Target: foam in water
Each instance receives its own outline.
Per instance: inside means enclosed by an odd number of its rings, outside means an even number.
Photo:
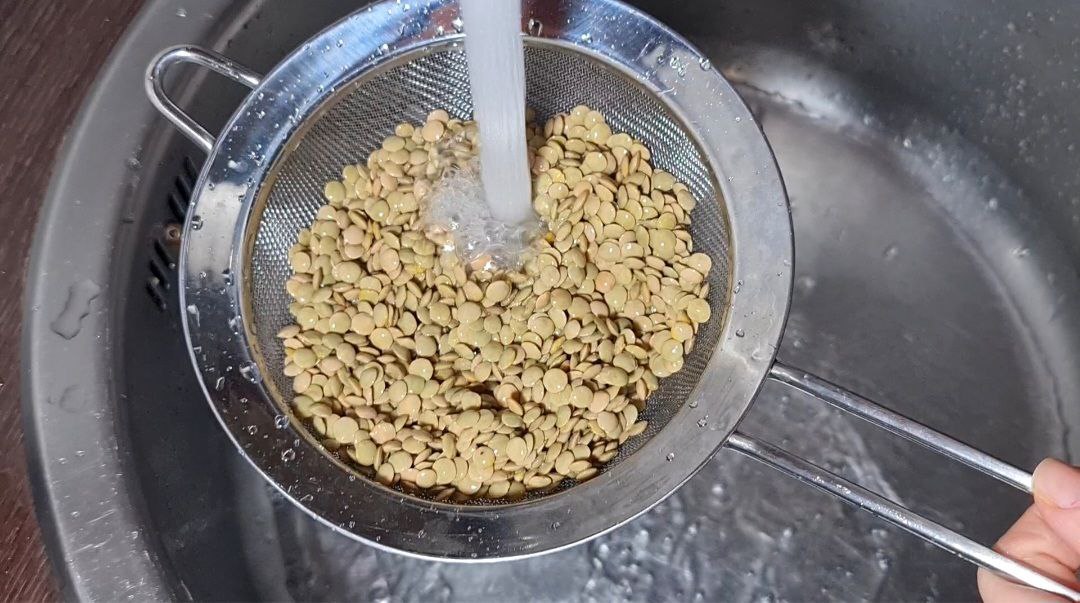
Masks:
[[[504,0],[459,0],[466,33],[465,43],[474,113],[479,129],[481,176],[486,200],[492,216],[510,225],[535,220],[535,215],[530,202],[531,191],[525,130],[525,89],[524,54],[521,33],[521,11],[519,2]]]
[[[497,266],[511,269],[518,266],[534,238],[538,235],[539,223],[535,218],[520,222],[506,222],[494,216],[484,197],[484,191],[479,175],[480,165],[474,160],[464,166],[448,170],[429,195],[423,218],[428,228],[447,231],[450,237],[445,244],[452,249],[474,269],[490,269]]]

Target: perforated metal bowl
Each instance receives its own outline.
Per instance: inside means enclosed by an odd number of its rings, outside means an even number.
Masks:
[[[291,150],[274,164],[247,224],[255,237],[244,265],[249,265],[247,299],[252,311],[244,315],[253,336],[262,374],[271,379],[270,392],[287,409],[293,396],[290,379],[283,374],[283,348],[275,333],[296,320],[287,312],[291,298],[281,294],[291,274],[287,254],[299,231],[313,223],[318,208],[325,203],[321,193],[324,183],[338,177],[342,166],[367,156],[401,120],[419,124],[433,107],[447,108],[455,117],[468,118],[471,113],[469,85],[464,51],[452,43],[436,43],[408,52],[352,81],[334,97],[295,143],[290,141]],[[525,55],[529,103],[543,119],[584,102],[603,108],[613,130],[632,132],[653,150],[653,162],[676,175],[700,201],[691,228],[696,251],[706,253],[714,260],[709,277],[711,310],[719,318],[702,325],[682,371],[662,381],[660,390],[651,396],[642,417],[648,421],[650,431],[626,442],[608,468],[627,458],[668,422],[689,397],[705,371],[721,331],[729,297],[729,262],[728,231],[715,179],[698,146],[674,113],[629,75],[607,66],[579,50],[531,40]]]
[[[323,182],[338,175],[341,166],[365,157],[398,121],[418,120],[434,107],[467,117],[470,103],[456,4],[449,0],[431,0],[413,5],[378,3],[328,28],[292,54],[263,79],[218,55],[192,48],[168,49],[151,66],[147,79],[152,101],[179,127],[208,151],[186,228],[181,264],[185,328],[196,368],[214,410],[244,455],[294,502],[334,528],[394,551],[441,559],[510,558],[557,550],[610,530],[655,505],[693,475],[725,443],[866,508],[923,537],[976,562],[1046,588],[1075,594],[1010,560],[779,449],[733,432],[766,377],[775,378],[1019,487],[1030,489],[1029,475],[808,374],[773,362],[791,291],[792,235],[785,194],[771,153],[751,114],[725,79],[686,41],[649,17],[613,0],[524,1],[528,102],[542,116],[585,103],[602,109],[615,131],[625,130],[651,147],[654,163],[688,184],[700,201],[692,216],[695,245],[714,259],[710,299],[714,311],[683,371],[668,379],[647,405],[650,431],[631,441],[597,478],[550,494],[499,505],[442,504],[379,485],[321,448],[288,413],[290,390],[281,373],[282,355],[273,333],[291,321],[286,310],[287,249],[319,208]],[[202,64],[254,88],[216,141],[165,97],[160,81],[167,67],[184,60]]]

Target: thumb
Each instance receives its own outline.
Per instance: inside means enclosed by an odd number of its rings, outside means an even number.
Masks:
[[[1073,568],[1080,562],[1080,470],[1055,459],[1046,459],[1038,465],[1033,474],[1033,493],[1037,510],[1047,524],[1072,553],[1070,561]]]

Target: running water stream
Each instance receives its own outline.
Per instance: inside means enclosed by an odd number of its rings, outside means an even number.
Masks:
[[[525,82],[520,3],[515,0],[459,0],[466,33],[465,44],[475,119],[479,126],[481,179],[491,216],[509,226],[534,220],[525,131]]]

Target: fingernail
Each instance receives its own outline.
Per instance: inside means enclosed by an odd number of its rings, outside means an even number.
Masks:
[[[1048,458],[1041,462],[1036,468],[1033,474],[1033,493],[1036,498],[1060,508],[1067,509],[1080,508],[1080,470],[1055,459]]]

